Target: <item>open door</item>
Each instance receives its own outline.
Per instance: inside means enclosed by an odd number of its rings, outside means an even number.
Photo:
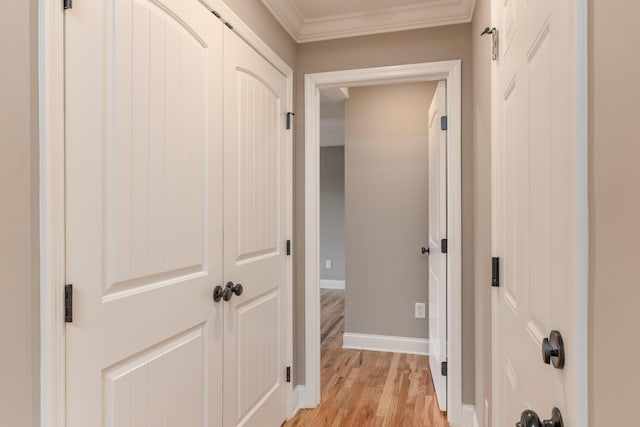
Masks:
[[[447,411],[447,379],[446,374],[447,352],[447,256],[446,252],[447,226],[447,145],[445,120],[441,119],[446,116],[446,83],[442,80],[438,85],[429,110],[429,301],[429,341],[430,345],[429,362],[439,406],[441,411]]]
[[[576,372],[578,356],[576,352],[576,274],[578,270],[576,262],[576,143],[576,2],[547,0],[531,1],[502,0],[493,2],[500,39],[499,59],[496,66],[497,80],[494,96],[497,118],[493,149],[493,233],[494,256],[499,257],[500,277],[495,289],[494,324],[494,417],[492,425],[499,427],[533,425],[535,421],[564,419],[564,426],[578,426],[576,415]]]

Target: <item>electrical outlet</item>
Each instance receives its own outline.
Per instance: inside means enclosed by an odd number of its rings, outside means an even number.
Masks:
[[[489,403],[487,399],[485,399],[484,406],[485,406],[484,417],[484,427],[489,427]]]
[[[415,303],[415,318],[421,319],[425,319],[426,317],[426,303]]]
[[[325,263],[325,268],[328,269],[332,269],[332,261],[330,260],[326,260]]]

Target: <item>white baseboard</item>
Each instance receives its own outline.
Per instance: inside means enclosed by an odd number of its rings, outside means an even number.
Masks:
[[[295,387],[294,386],[292,400],[293,400],[292,405],[293,410],[289,418],[293,418],[302,407],[305,407],[301,404],[304,397],[305,389],[305,385],[299,385]]]
[[[320,282],[320,288],[323,289],[340,289],[344,290],[345,288],[345,280],[335,280],[321,279]]]
[[[290,418],[294,417],[300,409],[309,408],[313,408],[317,406],[309,404],[309,399],[307,398],[305,385],[299,385],[294,388],[293,393],[293,398],[292,407],[293,409]]]
[[[479,427],[479,423],[475,409],[475,406],[471,405],[463,405],[463,427]]]
[[[429,355],[429,346],[428,339],[379,335],[352,333],[345,332],[343,335],[343,348],[348,349],[366,350],[388,352],[393,352],[424,355]]]

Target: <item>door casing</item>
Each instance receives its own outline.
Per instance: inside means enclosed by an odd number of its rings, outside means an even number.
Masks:
[[[319,122],[320,101],[319,92],[321,88],[367,86],[387,84],[445,80],[447,85],[448,146],[448,170],[447,233],[449,245],[447,273],[448,279],[447,317],[448,335],[447,351],[448,357],[448,418],[452,426],[462,425],[463,418],[462,397],[462,264],[461,155],[461,60],[446,61],[317,73],[305,75],[305,294],[305,383],[299,397],[299,406],[309,408],[316,407],[320,401],[320,361],[319,222],[319,161],[320,157]]]
[[[575,124],[576,132],[575,158],[576,178],[575,258],[576,262],[575,307],[575,336],[571,338],[574,342],[576,370],[576,425],[589,427],[588,333],[589,309],[589,227],[588,218],[589,210],[588,189],[589,185],[588,150],[588,108],[589,102],[588,77],[588,0],[575,0],[576,20],[575,46],[576,70],[575,80],[576,86],[576,120]],[[499,351],[499,305],[500,301],[499,288],[492,289],[491,308],[492,365],[491,370],[492,391],[491,400],[491,420],[499,419],[500,410],[499,387],[500,358],[496,356]],[[498,63],[493,60],[491,74],[492,146],[496,145],[496,140],[501,124],[499,118]],[[491,11],[492,27],[499,28],[499,14],[500,0],[491,0]],[[492,179],[492,194],[496,194],[496,180]],[[495,151],[492,147],[492,163],[496,165]],[[492,210],[497,209],[495,197],[492,197]],[[496,253],[495,242],[492,242],[492,253]],[[496,173],[493,165],[492,176]],[[492,54],[487,52],[488,58]]]
[[[65,12],[58,1],[39,0],[38,7],[39,50],[38,55],[39,93],[39,157],[40,273],[40,342],[41,346],[40,369],[41,408],[40,425],[44,427],[65,427],[65,406],[66,402],[65,385],[66,374],[64,304],[65,264],[65,148],[64,129],[65,118],[64,103],[64,25],[65,13],[71,13],[73,9]],[[204,7],[221,15],[221,19],[232,27],[234,31],[286,77],[286,109],[291,112],[293,105],[293,70],[221,0],[200,0]],[[287,234],[292,237],[293,227],[293,170],[292,131],[286,131],[287,157]],[[287,307],[287,361],[290,366],[293,361],[293,305]],[[287,286],[288,300],[292,301],[292,290],[293,264],[290,256],[287,262]],[[293,414],[293,389],[290,384],[288,392],[288,404],[287,413]]]

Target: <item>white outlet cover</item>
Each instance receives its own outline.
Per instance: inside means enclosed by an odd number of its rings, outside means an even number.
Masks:
[[[425,319],[426,317],[426,303],[415,303],[415,318],[421,319]]]
[[[326,269],[331,269],[332,267],[332,261],[330,260],[326,260],[325,265]]]

